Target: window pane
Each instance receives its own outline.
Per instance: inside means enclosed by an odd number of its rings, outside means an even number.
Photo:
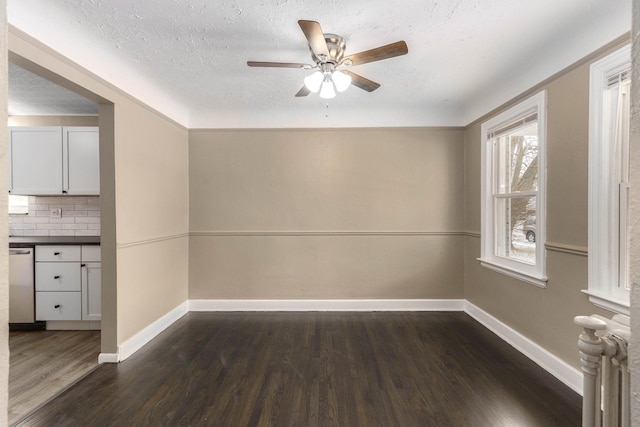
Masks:
[[[513,130],[496,138],[495,152],[497,185],[496,193],[503,194],[520,192],[537,191],[538,165],[538,123],[534,122]]]
[[[537,232],[536,223],[536,196],[529,196],[527,197],[496,197],[495,202],[496,221],[495,228],[496,232],[495,255],[513,259],[519,261],[532,264],[536,263],[536,236]]]
[[[28,196],[8,195],[8,206],[9,214],[28,214]]]

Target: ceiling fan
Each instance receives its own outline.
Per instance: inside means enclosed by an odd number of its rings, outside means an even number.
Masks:
[[[297,68],[317,71],[304,79],[304,86],[296,93],[295,97],[302,97],[317,92],[321,98],[334,98],[337,90],[341,92],[347,89],[351,84],[364,90],[372,92],[381,86],[377,83],[350,71],[346,68],[403,55],[409,53],[405,41],[400,41],[344,57],[346,42],[342,36],[323,32],[319,23],[315,21],[299,20],[298,23],[307,39],[314,64],[294,63],[248,61],[247,66],[254,67]]]

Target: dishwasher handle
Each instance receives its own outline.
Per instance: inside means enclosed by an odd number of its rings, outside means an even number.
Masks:
[[[9,251],[9,255],[29,255],[31,254],[31,250],[29,249],[25,249],[19,250],[21,249],[10,249]]]

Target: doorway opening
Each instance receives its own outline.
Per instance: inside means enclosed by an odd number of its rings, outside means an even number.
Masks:
[[[113,139],[114,133],[113,103],[19,55],[9,51],[8,112],[7,123],[10,129],[9,154],[21,155],[22,169],[27,182],[44,169],[50,173],[48,164],[29,169],[29,149],[12,153],[11,130],[23,131],[15,142],[31,141],[32,145],[24,144],[19,147],[33,148],[45,143],[40,138],[47,130],[55,143],[57,134],[61,135],[61,164],[50,162],[61,169],[66,186],[72,177],[85,188],[63,188],[60,194],[46,191],[30,190],[28,186],[13,186],[15,195],[26,196],[26,204],[21,212],[9,215],[9,246],[33,248],[31,297],[32,323],[46,324],[46,331],[39,327],[10,331],[9,406],[9,423],[13,425],[59,394],[98,366],[98,355],[116,347],[115,321],[115,224]],[[21,163],[12,161],[9,188],[12,189],[13,170]],[[43,131],[30,140],[28,129]],[[63,303],[49,298],[71,298]],[[88,147],[93,147],[91,153],[82,152]],[[61,289],[48,289],[54,285],[61,285]],[[21,319],[21,325],[28,324],[29,320]],[[97,181],[91,187],[92,175]],[[57,145],[52,152],[58,153]]]

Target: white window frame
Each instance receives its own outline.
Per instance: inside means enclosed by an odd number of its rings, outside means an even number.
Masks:
[[[533,285],[544,288],[547,282],[545,252],[544,244],[546,235],[546,91],[542,91],[504,112],[494,117],[481,125],[481,256],[479,260],[482,266]],[[490,132],[531,114],[537,112],[538,132],[538,193],[536,197],[536,260],[535,265],[496,255],[496,241],[495,216],[493,198],[493,174],[494,166],[492,141],[489,137]]]
[[[630,302],[627,277],[620,277],[621,261],[627,259],[626,250],[629,238],[628,230],[624,225],[628,211],[620,207],[626,205],[626,196],[629,184],[617,186],[619,181],[612,179],[620,176],[622,168],[610,138],[604,137],[610,131],[604,123],[605,93],[608,87],[607,81],[609,77],[631,68],[631,46],[628,45],[592,64],[590,70],[589,160],[589,200],[588,289],[584,291],[594,305],[619,313],[629,315]],[[620,195],[620,200],[617,205],[611,200],[618,199],[618,190]],[[621,154],[623,159],[628,157],[628,151]],[[609,209],[614,206],[614,213]]]

